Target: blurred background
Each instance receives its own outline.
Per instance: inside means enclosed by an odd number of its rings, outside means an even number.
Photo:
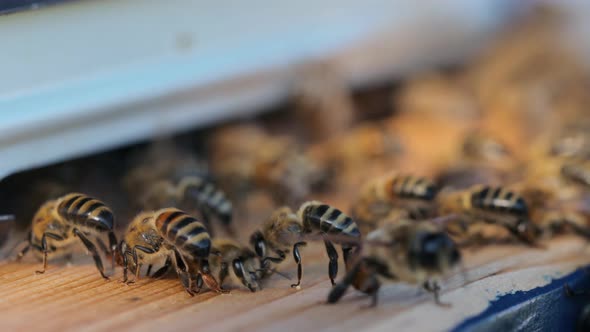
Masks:
[[[542,135],[563,130],[566,121],[554,121],[571,113],[574,121],[586,119],[587,56],[590,49],[586,16],[590,6],[581,1],[513,1],[503,0],[383,1],[327,0],[319,4],[302,1],[278,4],[262,0],[246,5],[233,1],[47,1],[13,0],[0,3],[0,38],[3,44],[0,61],[0,136],[2,208],[26,225],[38,203],[69,190],[93,193],[132,215],[129,200],[147,179],[129,176],[143,167],[155,178],[163,159],[174,160],[176,172],[185,166],[214,178],[232,197],[240,197],[243,188],[273,188],[284,202],[299,202],[317,188],[340,188],[339,193],[366,181],[365,169],[376,173],[395,168],[441,177],[442,170],[448,170],[459,141],[468,131],[483,130],[496,134],[524,160],[521,146],[549,139]],[[456,180],[449,171],[445,179]]]

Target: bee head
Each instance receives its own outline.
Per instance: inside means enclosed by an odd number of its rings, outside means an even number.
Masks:
[[[413,265],[428,270],[437,270],[439,271],[451,268],[460,262],[461,256],[457,247],[451,238],[445,232],[428,232],[418,237],[410,249],[409,258]]]

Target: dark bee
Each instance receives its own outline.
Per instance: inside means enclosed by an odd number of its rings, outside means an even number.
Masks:
[[[204,222],[208,229],[211,229],[209,220],[213,217],[217,218],[223,225],[228,233],[233,234],[231,226],[232,216],[232,204],[223,191],[218,188],[211,182],[202,177],[196,176],[184,176],[177,183],[167,180],[157,181],[146,190],[145,194],[140,196],[140,205],[145,209],[156,209],[166,206],[175,206],[180,205],[186,207],[195,208],[201,213]]]
[[[375,306],[377,302],[378,291],[382,283],[386,281],[395,282],[402,282],[421,285],[428,291],[432,292],[436,303],[442,304],[439,299],[439,292],[440,288],[438,280],[446,275],[460,263],[461,256],[453,240],[434,223],[425,221],[417,222],[406,219],[392,224],[388,224],[368,234],[359,255],[351,266],[343,280],[333,287],[328,297],[328,303],[334,303],[340,300],[350,285],[372,297],[371,306]]]
[[[27,240],[27,246],[19,252],[17,259],[21,259],[32,247],[34,253],[43,260],[43,269],[35,272],[39,274],[44,273],[47,267],[47,260],[60,257],[69,256],[72,252],[74,244],[78,243],[77,237],[92,255],[98,270],[103,278],[108,279],[104,272],[103,263],[97,248],[93,242],[92,237],[102,250],[112,258],[114,267],[114,259],[117,241],[113,231],[114,225],[114,217],[112,211],[102,202],[96,199],[80,193],[72,193],[55,200],[51,200],[42,205],[33,218],[32,227]],[[108,249],[100,237],[103,233],[108,235],[110,248]]]
[[[298,282],[291,287],[300,287],[302,275],[301,255],[298,248],[306,245],[305,238],[315,233],[322,235],[329,234],[337,234],[346,238],[359,239],[361,234],[356,223],[348,216],[341,211],[335,208],[317,201],[312,201],[302,204],[297,213],[293,213],[289,207],[278,208],[263,225],[261,229],[253,234],[250,240],[257,254],[262,260],[263,268],[270,270],[269,262],[277,264],[285,260],[287,252],[292,248],[294,258],[298,266]],[[329,276],[333,285],[338,269],[338,254],[334,245],[330,240],[324,237],[324,242],[329,259]],[[353,252],[354,246],[342,243],[342,251],[345,264]],[[270,256],[272,252],[278,256]]]
[[[529,218],[529,211],[528,206],[524,198],[520,195],[514,192],[501,187],[478,185],[463,191],[445,193],[441,193],[439,201],[439,211],[441,215],[452,214],[457,214],[461,222],[469,226],[481,221],[503,227],[510,232],[512,236],[530,245],[534,244],[535,238],[538,234],[538,230]]]
[[[218,277],[219,284],[223,286],[224,282],[228,277],[235,282],[239,282],[253,292],[260,289],[258,281],[261,277],[261,272],[262,266],[260,260],[252,250],[241,245],[232,239],[222,238],[214,238],[212,242],[211,253],[209,258],[212,274]]]
[[[164,266],[154,274],[159,276],[165,272],[170,266],[174,267],[186,291],[192,296],[194,295],[193,284],[196,280],[197,292],[199,292],[204,281],[208,288],[218,292],[222,291],[214,277],[210,273],[208,260],[211,246],[211,239],[204,225],[194,218],[175,208],[167,208],[156,211],[141,213],[134,218],[119,246],[118,263],[123,266],[124,272],[123,281],[127,283],[133,282],[128,280],[127,275],[128,269],[135,273],[135,280],[138,280],[142,265],[147,264],[151,265],[157,263],[165,258]]]
[[[416,176],[393,173],[386,176],[378,178],[368,183],[363,189],[360,197],[353,206],[353,215],[358,222],[362,225],[369,225],[373,230],[376,223],[390,214],[395,209],[407,210],[409,218],[418,219],[422,219],[431,216],[435,208],[435,199],[439,190],[437,185],[426,178]]]

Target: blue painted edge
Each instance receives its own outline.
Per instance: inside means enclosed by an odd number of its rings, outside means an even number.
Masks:
[[[547,285],[527,291],[520,291],[502,296],[491,302],[488,308],[480,314],[467,319],[450,331],[456,332],[477,331],[574,331],[580,313],[584,305],[590,304],[590,295],[566,296],[563,285],[567,284],[575,291],[590,291],[590,273],[586,267],[564,277],[554,280]]]

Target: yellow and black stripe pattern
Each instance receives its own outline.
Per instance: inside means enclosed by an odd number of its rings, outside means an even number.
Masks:
[[[388,194],[394,197],[398,197],[404,199],[416,199],[426,201],[430,201],[434,200],[438,192],[438,188],[435,183],[425,178],[411,175],[395,175],[388,184],[387,189]]]
[[[332,234],[342,234],[357,238],[361,236],[358,226],[353,219],[338,209],[323,203],[316,201],[312,201],[303,204],[300,209],[299,214],[304,226],[304,229],[309,232],[313,230],[319,230],[323,233]]]
[[[66,221],[78,226],[91,228],[100,231],[112,231],[114,226],[114,215],[110,208],[105,205],[102,201],[96,199],[80,193],[71,193],[61,198],[57,208],[58,215]]]
[[[165,240],[176,247],[182,253],[192,258],[207,258],[210,252],[211,242],[210,236],[205,226],[195,218],[176,208],[167,208],[157,212],[155,224],[158,230]]]
[[[211,182],[197,176],[187,176],[180,181],[179,186],[180,190],[188,197],[196,200],[198,204],[207,207],[215,215],[216,215],[223,224],[228,225],[231,223],[233,207],[231,201],[226,196],[224,192],[218,188]]]
[[[480,187],[472,191],[470,199],[472,207],[484,210],[488,210],[494,212],[503,212],[511,214],[524,216],[528,214],[528,208],[524,198],[517,194],[502,187],[484,186],[485,187]]]

